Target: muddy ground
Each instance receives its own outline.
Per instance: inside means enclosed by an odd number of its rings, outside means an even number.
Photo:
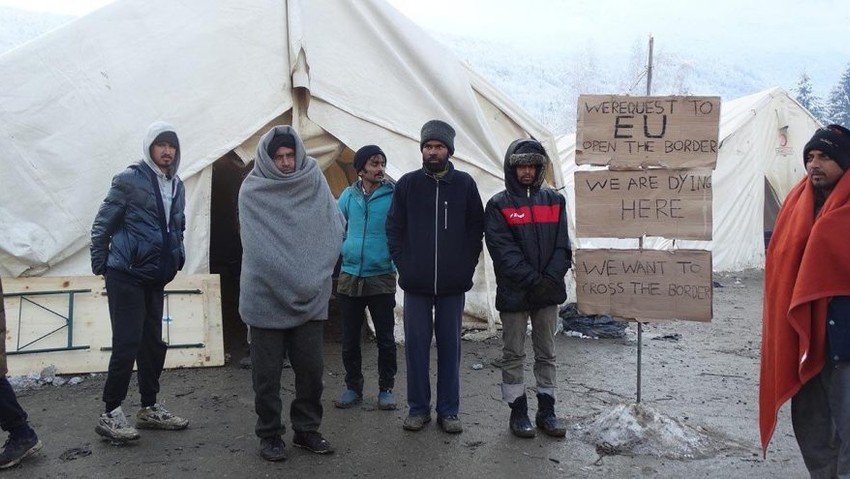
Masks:
[[[564,440],[539,436],[531,440],[512,437],[507,429],[508,408],[500,400],[500,372],[491,362],[500,356],[501,339],[463,342],[461,416],[465,429],[461,435],[445,435],[433,422],[416,434],[401,429],[405,408],[389,412],[375,409],[376,355],[374,344],[364,345],[367,400],[355,410],[337,410],[330,402],[344,384],[337,329],[329,323],[326,342],[325,415],[321,430],[337,449],[335,455],[319,456],[288,446],[289,460],[271,464],[257,457],[258,439],[253,435],[254,417],[250,371],[239,368],[238,356],[221,368],[167,371],[163,374],[161,400],[174,411],[191,419],[190,429],[178,432],[142,431],[142,439],[129,446],[117,447],[100,440],[94,432],[104,375],[88,376],[80,385],[48,386],[20,393],[20,399],[45,445],[41,454],[4,473],[3,477],[49,478],[236,477],[546,477],[783,478],[807,476],[793,438],[788,405],[781,412],[779,424],[766,460],[761,457],[757,426],[757,392],[762,286],[761,271],[716,275],[714,319],[711,323],[669,322],[643,326],[642,404],[707,434],[717,447],[701,459],[675,459],[598,450],[584,440],[578,425],[618,404],[635,402],[637,345],[635,324],[628,327],[626,339],[593,340],[559,335],[557,339],[560,386],[557,410],[572,428]],[[400,348],[397,396],[404,403],[405,367]],[[285,408],[293,392],[291,370],[284,370]],[[139,408],[135,383],[125,411]],[[529,364],[526,383],[532,378]],[[290,444],[291,430],[284,439]]]

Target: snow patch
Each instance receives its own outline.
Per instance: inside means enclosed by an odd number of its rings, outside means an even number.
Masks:
[[[600,456],[607,455],[646,455],[676,459],[706,458],[717,452],[719,448],[715,441],[704,432],[683,424],[677,420],[661,414],[645,405],[637,404],[621,404],[608,411],[586,420],[574,426],[584,441],[595,445]]]

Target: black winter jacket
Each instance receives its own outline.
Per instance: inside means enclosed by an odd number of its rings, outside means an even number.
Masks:
[[[516,177],[516,168],[508,161],[521,140],[517,140],[509,147],[505,157],[505,190],[496,194],[488,201],[485,211],[485,238],[494,266],[497,282],[496,307],[499,311],[514,312],[525,311],[563,303],[567,297],[564,278],[571,265],[571,250],[568,235],[564,197],[550,188],[542,187],[545,165],[538,165],[534,184],[530,187],[523,186]]]
[[[169,227],[166,226],[162,200],[155,174],[144,161],[139,161],[115,176],[110,189],[96,216],[92,228],[91,260],[93,273],[97,275],[106,274],[108,270],[139,284],[165,284],[172,280],[185,261],[185,254],[183,242],[185,226],[185,192],[183,183],[178,177],[173,180],[174,188]]]
[[[482,249],[483,221],[483,207],[476,183],[469,174],[458,170],[449,162],[449,170],[441,179],[422,169],[404,174],[396,184],[386,226],[390,252],[399,274],[399,285],[405,292],[436,295],[464,293],[472,288],[472,278]]]

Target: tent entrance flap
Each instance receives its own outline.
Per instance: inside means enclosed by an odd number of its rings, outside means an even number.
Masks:
[[[210,265],[210,272],[220,276],[221,294],[222,324],[225,350],[236,358],[241,358],[247,350],[247,328],[241,320],[238,313],[239,283],[242,252],[238,221],[238,195],[242,181],[253,166],[253,163],[245,164],[237,153],[229,152],[212,164],[212,171],[209,257]]]
[[[767,248],[778,214],[781,204],[779,197],[767,178],[764,179],[764,218],[763,222],[764,226],[764,231],[765,249]]]

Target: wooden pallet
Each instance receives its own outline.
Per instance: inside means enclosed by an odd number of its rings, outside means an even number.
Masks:
[[[58,374],[73,374],[106,371],[111,351],[111,328],[104,280],[100,276],[64,277],[2,278],[7,326],[6,343],[10,375],[24,375],[39,371],[52,365]],[[221,366],[224,362],[220,283],[218,275],[199,275],[180,275],[166,287],[166,298],[163,316],[163,339],[169,346],[165,368]]]

